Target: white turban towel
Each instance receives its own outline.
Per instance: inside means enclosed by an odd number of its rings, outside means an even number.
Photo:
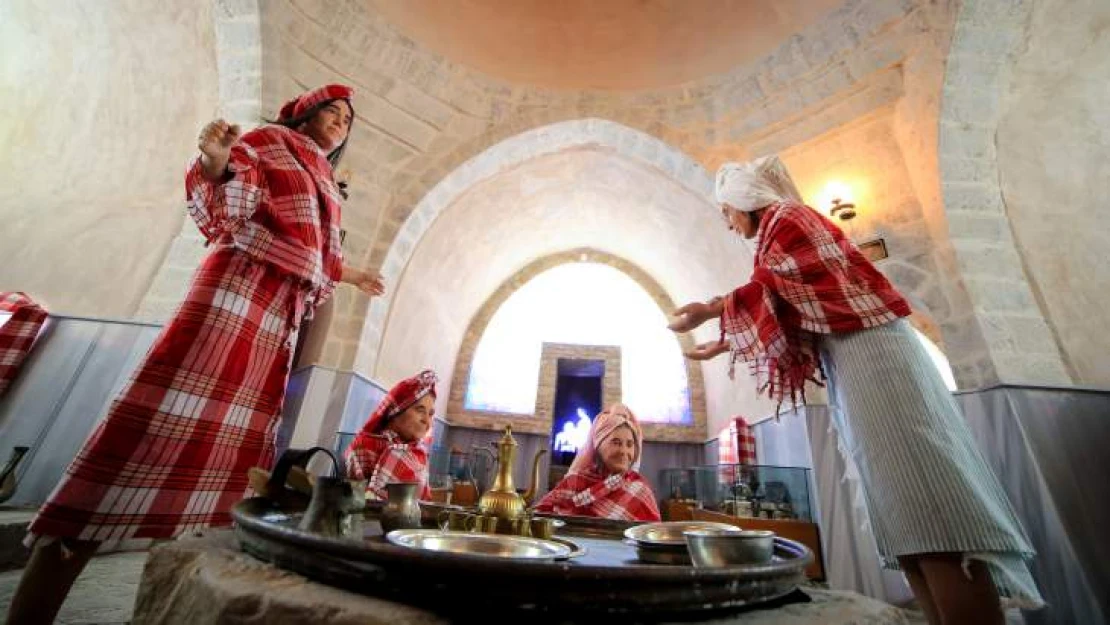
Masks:
[[[800,195],[783,163],[776,155],[770,155],[745,163],[728,162],[722,165],[718,170],[716,178],[716,198],[719,203],[727,204],[735,209],[746,212],[750,212],[778,203],[789,201],[799,203],[803,203]]]

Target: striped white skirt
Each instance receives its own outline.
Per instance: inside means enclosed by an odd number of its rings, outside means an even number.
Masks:
[[[821,355],[827,376],[830,408],[844,450],[858,470],[883,566],[898,569],[897,556],[955,551],[986,564],[1007,607],[1035,608],[1044,605],[1025,562],[1034,552],[999,482],[979,450],[962,415],[935,366],[906,320],[856,332],[821,336]]]

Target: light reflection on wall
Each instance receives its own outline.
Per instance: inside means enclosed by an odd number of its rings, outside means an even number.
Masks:
[[[944,381],[947,388],[950,392],[955,392],[957,388],[953,372],[947,358],[937,345],[921,332],[915,328],[913,328],[915,335],[930,357]]]
[[[620,346],[622,355],[622,398],[642,421],[676,424],[692,423],[685,365],[676,336],[666,328],[667,318],[649,294],[636,282],[618,270],[599,263],[569,263],[542,272],[512,294],[493,315],[475,351],[464,404],[467,409],[534,415],[541,355],[543,342],[589,345]]]

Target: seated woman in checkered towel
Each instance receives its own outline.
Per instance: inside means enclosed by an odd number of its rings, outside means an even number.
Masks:
[[[423,441],[431,426],[434,413],[436,374],[430,370],[425,370],[415,376],[402,380],[391,389],[371,415],[344,455],[348,479],[367,480],[367,496],[373,498],[386,500],[386,484],[398,482],[414,482],[420,484],[421,499],[431,499],[428,483],[428,452]]]
[[[573,461],[566,477],[535,506],[535,512],[554,514],[598,517],[620,520],[659,521],[661,517],[655,497],[648,482],[634,469],[639,463],[642,454],[643,438],[638,420],[627,406],[618,403],[599,414],[593,421],[587,440]]]

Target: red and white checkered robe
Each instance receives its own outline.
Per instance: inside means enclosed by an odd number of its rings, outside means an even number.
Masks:
[[[47,311],[38,305],[22,292],[1,292],[0,297],[0,311],[11,313],[11,317],[0,328],[0,396],[2,396],[14,380],[23,362],[30,351],[48,315]]]
[[[345,455],[347,478],[357,480],[367,480],[367,494],[381,501],[387,499],[386,485],[390,483],[403,482],[412,482],[419,483],[421,492],[420,499],[431,500],[431,494],[428,482],[428,453],[422,441],[404,442],[393,430],[385,430],[378,434],[360,434],[354,440]]]
[[[811,208],[797,203],[782,203],[769,208],[759,227],[755,266],[750,282],[725,296],[721,325],[722,338],[729,340],[733,367],[738,359],[749,362],[760,393],[765,392],[780,405],[788,394],[795,403],[799,393],[804,403],[804,385],[807,380],[822,383],[817,376],[821,371],[815,335],[856,331],[884,324],[911,313],[908,303],[836,225]]]
[[[562,480],[535,505],[535,512],[563,515],[585,516],[630,521],[660,521],[661,517],[654,494],[646,480],[635,471],[630,470],[605,476],[593,470],[570,473]]]
[[[753,465],[757,464],[757,460],[756,441],[753,430],[743,417],[735,417],[733,421],[733,431],[735,435],[735,442],[737,454],[737,462],[742,465]]]
[[[309,140],[286,128],[268,126],[246,133],[232,151],[229,179],[222,184],[205,181],[196,162],[186,176],[189,211],[214,248],[198,267],[185,298],[32,523],[28,543],[42,536],[113,542],[130,538],[166,538],[197,528],[231,525],[230,508],[248,492],[247,469],[271,464],[296,331],[304,313],[330,293],[343,265],[337,248],[338,198],[325,157]]]

